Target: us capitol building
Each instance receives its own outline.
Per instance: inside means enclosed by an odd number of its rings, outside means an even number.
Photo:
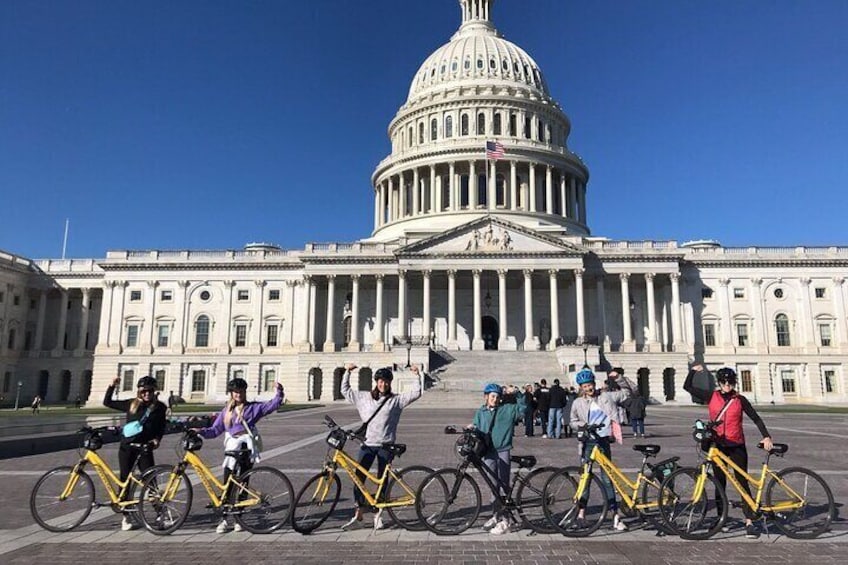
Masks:
[[[107,385],[117,375],[123,376],[123,391],[132,391],[139,375],[155,375],[166,396],[170,390],[190,402],[222,401],[227,380],[240,375],[252,385],[252,396],[270,396],[278,378],[293,401],[338,399],[339,369],[347,360],[362,365],[359,387],[370,387],[371,368],[421,362],[438,378],[434,390],[443,394],[478,394],[478,382],[494,378],[518,384],[557,377],[566,380],[585,363],[602,368],[619,364],[653,401],[689,403],[682,386],[690,361],[704,359],[710,367],[735,366],[741,378],[740,388],[753,402],[846,402],[848,337],[845,276],[848,269],[848,247],[726,248],[716,242],[616,241],[592,235],[588,222],[589,168],[567,145],[572,123],[549,91],[542,70],[524,50],[499,35],[491,15],[493,0],[459,0],[462,22],[450,41],[431,54],[412,78],[409,95],[388,127],[392,152],[378,164],[371,178],[374,229],[369,237],[350,243],[308,243],[302,250],[285,250],[269,244],[251,244],[240,250],[109,251],[103,259],[31,260],[0,251],[0,395],[5,406],[42,394],[47,404],[76,400],[98,405]],[[487,159],[486,141],[500,142],[493,150]]]

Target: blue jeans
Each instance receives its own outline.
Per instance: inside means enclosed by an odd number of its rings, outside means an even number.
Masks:
[[[378,463],[377,478],[381,477],[387,464],[391,459],[391,453],[380,447],[374,447],[362,445],[359,450],[357,458],[357,462],[364,468],[369,471],[376,457]],[[358,507],[364,507],[368,504],[364,496],[358,488],[354,485],[354,497]],[[366,488],[374,486],[365,481],[365,475],[357,470],[356,475]]]
[[[532,410],[527,410],[529,411],[525,411],[524,417],[525,435],[530,436],[534,436],[534,416]]]
[[[591,440],[586,442],[581,459],[581,463],[585,464],[595,445],[611,460],[611,443],[610,438],[601,438],[601,441]],[[601,471],[600,476],[609,504],[609,509],[613,511],[617,511],[617,505],[614,488],[610,479],[605,472]],[[589,495],[587,489],[586,498],[587,500]],[[585,504],[585,500],[582,502]]]
[[[562,428],[562,416],[563,408],[549,408],[548,417],[547,433],[549,438],[558,438],[561,436]]]
[[[638,434],[644,436],[644,418],[631,418],[631,423],[632,429],[634,434]]]

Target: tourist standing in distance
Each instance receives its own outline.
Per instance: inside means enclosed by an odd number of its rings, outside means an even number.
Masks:
[[[546,379],[541,379],[540,383],[540,387],[536,392],[536,398],[537,410],[539,414],[541,422],[540,426],[542,431],[542,439],[547,438],[548,420],[550,404],[550,389],[548,388]]]
[[[634,438],[639,437],[645,438],[644,422],[646,413],[647,400],[637,392],[625,401],[624,405],[629,416]]]
[[[364,440],[359,450],[357,461],[365,470],[370,470],[375,458],[378,463],[378,476],[382,476],[386,465],[391,460],[391,454],[382,447],[384,443],[394,443],[401,414],[404,408],[422,396],[421,386],[420,369],[417,365],[411,367],[411,371],[416,377],[412,390],[401,394],[395,394],[392,390],[393,372],[390,367],[377,369],[374,375],[375,387],[369,391],[358,391],[351,388],[350,383],[351,372],[358,367],[352,363],[346,363],[341,385],[341,394],[356,407],[360,417],[367,426],[364,433]],[[349,529],[357,526],[362,522],[366,501],[360,490],[354,486],[354,496],[356,503],[354,515],[342,528]],[[376,513],[374,520],[374,529],[383,528],[382,510]],[[360,480],[364,481],[364,475],[356,473]]]
[[[536,409],[536,403],[534,395],[534,389],[533,385],[528,383],[529,384],[525,384],[523,393],[525,406],[524,413],[525,437],[534,437],[534,417]]]
[[[567,403],[567,396],[566,392],[560,385],[559,379],[554,379],[554,383],[549,392],[549,400],[548,421],[547,436],[552,439],[561,439],[562,427],[563,411]]]

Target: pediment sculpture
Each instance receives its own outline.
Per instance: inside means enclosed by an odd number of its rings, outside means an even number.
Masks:
[[[490,223],[481,235],[480,230],[475,229],[465,247],[465,251],[473,251],[494,252],[499,251],[512,250],[512,239],[509,233],[506,229],[502,229],[500,237],[496,236],[493,227]]]

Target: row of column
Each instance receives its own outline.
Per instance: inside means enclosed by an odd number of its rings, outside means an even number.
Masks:
[[[486,209],[520,210],[540,213],[557,214],[586,225],[586,183],[550,165],[541,165],[534,163],[525,163],[528,181],[519,186],[518,177],[519,161],[509,160],[509,181],[504,190],[502,206],[497,204],[497,161],[478,162],[473,160],[467,162],[467,171],[469,176],[468,197],[469,206],[465,207],[461,205],[458,162],[449,163],[447,199],[445,203],[444,175],[437,175],[436,165],[429,165],[428,175],[421,175],[417,168],[386,177],[375,188],[374,219],[375,229],[392,222],[425,214],[478,208],[478,170],[485,172],[486,162],[489,167],[486,202]],[[544,210],[540,205],[537,198],[537,168],[544,170]],[[561,205],[558,211],[554,206],[556,191]],[[556,172],[558,182],[553,181]],[[519,201],[519,189],[522,195]]]
[[[93,288],[80,288],[82,296],[80,307],[80,329],[76,344],[68,344],[68,349],[73,349],[77,354],[86,351],[86,340],[89,329],[90,311],[90,306]],[[69,306],[69,291],[65,289],[58,289],[59,297],[58,316],[55,339],[55,345],[52,351],[55,355],[60,355],[65,349],[65,335],[67,331],[67,326]],[[37,313],[35,333],[29,349],[36,351],[44,351],[44,340],[46,325],[48,295],[50,291],[45,289],[38,291]],[[7,349],[9,344],[5,338],[0,349]],[[9,321],[9,315],[7,311],[3,318]],[[19,343],[18,338],[14,341]]]
[[[532,268],[523,271],[525,349],[533,349],[538,345],[533,330],[533,306]],[[483,270],[475,268],[472,272],[473,288],[473,322],[472,349],[483,349],[482,331],[481,278]],[[559,324],[559,295],[558,278],[561,270],[551,268],[548,272],[550,297],[551,343],[555,343],[561,336]],[[335,275],[327,275],[327,296],[325,352],[335,350]],[[375,347],[384,346],[384,274],[377,274],[375,289]],[[447,270],[448,324],[448,345],[455,344],[457,331],[456,308],[456,270]],[[583,269],[574,269],[573,274],[575,282],[576,326],[578,338],[586,337]],[[402,341],[408,338],[407,293],[407,270],[400,270],[398,274],[398,318],[401,335],[397,336]],[[498,269],[499,328],[502,341],[508,337],[508,309],[506,279],[509,269]],[[360,346],[359,325],[359,293],[360,275],[351,275],[352,289],[350,349],[358,350]],[[631,327],[629,273],[620,273],[624,344],[634,343]],[[655,310],[654,274],[646,273],[645,277],[648,305],[648,344],[659,344]],[[670,276],[672,292],[672,340],[675,345],[682,335],[680,309],[679,274],[673,272]],[[428,337],[432,329],[431,296],[431,283],[432,271],[424,269],[421,273],[423,281],[423,334]],[[602,336],[606,334],[606,316],[604,310],[604,277],[597,277],[597,288]],[[307,277],[311,298],[315,295],[315,277]],[[315,325],[306,320],[305,335],[308,342]],[[314,318],[314,297],[311,302],[310,318]]]

